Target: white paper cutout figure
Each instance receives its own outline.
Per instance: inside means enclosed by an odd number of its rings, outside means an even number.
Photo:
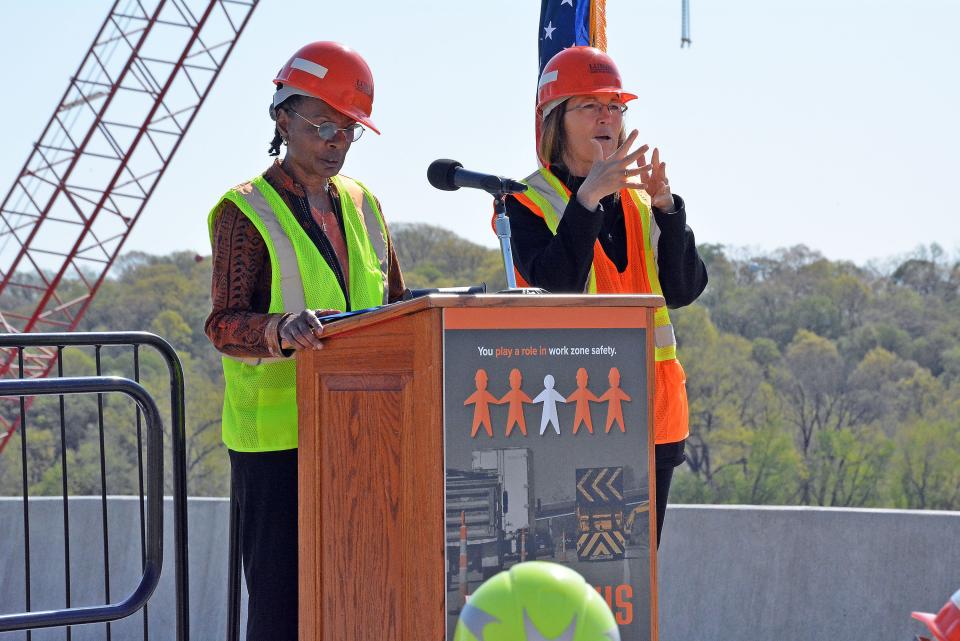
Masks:
[[[533,403],[543,403],[543,408],[540,427],[540,435],[543,435],[548,423],[552,423],[556,434],[560,435],[559,423],[556,405],[557,402],[565,403],[566,399],[554,389],[555,380],[553,376],[549,374],[544,377],[544,383],[545,389],[533,399]]]

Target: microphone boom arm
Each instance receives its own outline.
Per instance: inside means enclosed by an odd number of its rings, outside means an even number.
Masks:
[[[526,191],[527,187],[524,183],[504,177],[466,170],[458,161],[447,159],[438,159],[431,163],[427,171],[428,182],[438,190],[453,191],[465,187],[484,190],[493,195],[495,214],[494,225],[500,244],[508,289],[499,293],[524,294],[546,293],[540,288],[517,288],[516,277],[512,252],[510,223],[506,213],[505,199],[507,195]]]

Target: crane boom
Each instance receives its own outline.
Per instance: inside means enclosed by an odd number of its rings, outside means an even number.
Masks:
[[[118,255],[260,0],[116,0],[14,183],[0,205],[0,330],[7,332],[74,331]],[[20,359],[15,349],[0,355],[0,377],[45,377],[55,363],[56,350],[33,351]],[[0,414],[0,453],[16,429],[18,412]]]

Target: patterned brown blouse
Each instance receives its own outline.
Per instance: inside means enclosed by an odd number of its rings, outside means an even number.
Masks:
[[[292,314],[268,314],[272,271],[266,244],[254,225],[233,203],[226,201],[220,207],[215,218],[213,238],[212,311],[205,322],[205,332],[217,350],[228,355],[240,357],[281,357],[278,332],[281,321]],[[326,216],[308,204],[304,189],[288,175],[277,161],[262,174],[295,214],[306,206],[310,208],[311,218],[297,218],[315,242],[328,242],[339,264],[346,265],[346,249],[339,223],[339,195],[331,184],[330,196],[338,216]],[[389,302],[401,300],[406,289],[391,239],[388,232],[388,274]],[[326,237],[317,221],[322,218],[326,228]]]

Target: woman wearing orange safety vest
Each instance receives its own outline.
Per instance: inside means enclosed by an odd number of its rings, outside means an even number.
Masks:
[[[667,309],[691,304],[707,284],[706,268],[697,252],[693,233],[687,225],[683,199],[672,193],[658,149],[653,150],[651,163],[646,163],[647,144],[631,150],[639,135],[636,129],[627,135],[623,122],[626,103],[638,97],[622,90],[618,69],[610,57],[593,47],[571,47],[556,54],[546,65],[539,81],[537,111],[541,126],[538,153],[544,166],[525,180],[528,190],[507,199],[507,212],[511,221],[513,254],[519,283],[558,292],[663,294],[667,305],[656,310],[655,432],[656,454],[657,536],[659,541],[673,469],[684,462],[684,444],[689,432],[685,374],[677,358],[675,338]]]

